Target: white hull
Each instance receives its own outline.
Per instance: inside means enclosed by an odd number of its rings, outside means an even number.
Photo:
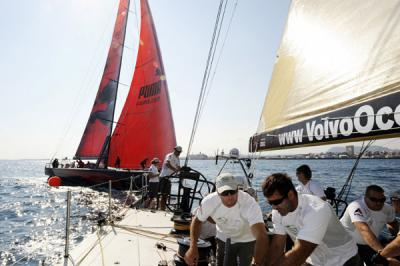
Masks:
[[[124,218],[113,226],[107,225],[85,238],[86,239],[70,252],[68,259],[64,259],[59,265],[122,265],[151,266],[158,265],[160,261],[165,260],[171,265],[174,254],[178,251],[178,246],[175,236],[169,234],[174,225],[171,220],[172,214],[170,213],[161,211],[153,212],[149,210],[135,209],[127,209]],[[162,243],[166,248],[165,250],[157,248],[156,243]]]

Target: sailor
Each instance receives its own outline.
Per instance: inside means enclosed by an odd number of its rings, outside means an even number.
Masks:
[[[149,168],[148,179],[148,197],[145,202],[144,207],[147,208],[149,207],[153,200],[157,195],[159,186],[159,172],[157,166],[160,160],[156,157],[152,159],[151,164]]]
[[[371,185],[366,188],[364,197],[350,203],[341,219],[341,221],[344,226],[351,234],[357,243],[359,255],[366,265],[374,265],[371,261],[371,257],[377,252],[383,249],[383,244],[379,241],[378,236],[384,228],[386,224],[389,231],[393,234],[398,233],[398,226],[393,208],[389,205],[385,204],[386,198],[384,194],[384,190],[379,186],[375,185]]]
[[[271,252],[268,254],[267,261],[272,265],[303,265],[303,263],[310,264],[316,266],[332,266],[345,265],[352,266],[359,265],[360,258],[357,253],[357,247],[355,242],[351,236],[344,228],[334,213],[330,205],[316,196],[307,194],[298,194],[289,176],[284,173],[276,173],[266,178],[262,185],[263,193],[272,207],[272,220],[274,229],[274,233],[270,247]],[[284,252],[286,236],[287,234],[293,240],[294,244],[292,249]]]
[[[386,246],[381,250],[380,250],[374,254],[372,258],[372,262],[378,265],[380,264],[384,265],[385,261],[386,260],[390,261],[390,265],[400,265],[400,261],[399,261],[393,258],[395,257],[399,257],[400,255],[400,233],[398,233],[396,238],[393,240]],[[400,213],[400,190],[395,190],[391,195],[390,199],[395,212],[398,216]]]
[[[296,169],[296,175],[300,183],[296,188],[297,192],[301,194],[309,194],[317,196],[324,200],[326,200],[326,196],[323,189],[322,185],[317,181],[315,180],[311,180],[312,175],[312,171],[308,165],[302,165]]]
[[[80,159],[78,159],[77,163],[77,167],[80,168],[84,168],[85,166],[84,162]]]
[[[115,163],[115,168],[120,168],[120,166],[121,160],[119,156],[117,156]]]
[[[167,198],[170,193],[171,187],[171,183],[169,179],[165,177],[167,177],[179,171],[180,169],[180,162],[179,157],[182,151],[182,147],[180,146],[176,146],[173,151],[172,153],[167,154],[164,160],[161,171],[160,176],[160,182],[159,187],[161,195],[160,209],[165,211],[166,207],[166,204]]]
[[[59,162],[57,158],[55,158],[52,163],[52,167],[54,168],[58,168],[59,166]]]
[[[245,192],[238,190],[238,185],[234,176],[229,173],[223,173],[218,176],[216,180],[216,187],[217,191],[209,194],[202,200],[201,204],[192,221],[190,231],[190,247],[186,253],[184,258],[187,265],[196,265],[196,260],[199,256],[197,246],[202,224],[207,220],[216,223],[217,234],[216,235],[217,249],[216,253],[218,266],[226,265],[233,266],[237,265],[238,258],[241,266],[249,266],[253,260],[253,265],[263,265],[265,256],[268,249],[268,241],[267,232],[264,223],[261,210],[255,199]],[[229,250],[229,256],[225,257],[225,244],[230,243]]]

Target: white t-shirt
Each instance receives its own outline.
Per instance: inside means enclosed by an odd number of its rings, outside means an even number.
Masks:
[[[309,182],[305,185],[303,185],[300,181],[300,183],[296,188],[297,192],[301,194],[308,194],[315,195],[321,198],[326,196],[323,189],[322,185],[316,180],[309,180]]]
[[[174,171],[168,167],[166,165],[167,162],[170,162],[172,166],[176,167],[180,166],[180,161],[178,157],[172,152],[172,153],[167,154],[164,160],[162,168],[160,175],[160,177],[169,176],[174,173]]]
[[[356,222],[363,222],[367,223],[370,228],[377,237],[383,229],[386,224],[394,221],[395,215],[393,207],[385,203],[381,211],[374,211],[368,208],[365,202],[364,198],[357,200],[350,203],[340,221],[343,225],[351,234],[354,238],[357,244],[366,244],[366,243],[358,231],[353,223]]]
[[[202,221],[201,231],[199,237],[200,238],[204,240],[211,237],[215,237],[216,235],[216,225],[207,220],[203,222]],[[195,217],[199,208],[199,207],[198,207],[192,212]]]
[[[150,169],[149,167],[149,172],[158,176],[152,177],[154,178],[149,178],[149,182],[159,182],[159,178],[158,175],[156,175],[160,173],[159,172],[157,168],[154,164],[151,164]]]
[[[206,221],[209,216],[215,221],[216,225],[217,233],[216,237],[225,242],[227,238],[231,238],[231,243],[255,241],[255,239],[251,231],[250,227],[257,223],[264,223],[260,207],[254,199],[245,192],[238,190],[238,202],[233,206],[229,208],[224,205],[223,204],[217,192],[211,193],[204,198],[195,216],[202,222]]]
[[[272,220],[275,234],[284,235],[288,234],[294,242],[297,238],[298,239],[310,242],[318,245],[307,259],[307,262],[315,266],[335,266],[342,265],[357,253],[357,248],[356,244],[350,235],[341,224],[329,204],[318,197],[313,195],[298,194],[298,205],[296,209],[285,216],[281,216],[277,210],[272,210]]]

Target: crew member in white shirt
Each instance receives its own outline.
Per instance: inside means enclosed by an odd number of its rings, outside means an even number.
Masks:
[[[297,192],[301,194],[309,194],[317,196],[324,200],[326,200],[326,196],[323,189],[322,185],[317,181],[315,180],[311,180],[312,176],[312,172],[309,166],[307,165],[302,165],[296,169],[296,175],[300,183],[296,188]]]
[[[350,203],[341,219],[341,221],[345,228],[351,233],[357,244],[360,256],[366,265],[376,265],[371,262],[371,257],[377,252],[383,249],[383,245],[378,238],[386,224],[389,231],[393,234],[397,234],[398,230],[398,226],[392,206],[385,204],[386,198],[382,187],[375,185],[371,185],[366,188],[364,197]]]
[[[171,183],[169,179],[165,178],[166,177],[170,176],[176,172],[180,171],[180,162],[179,157],[182,151],[182,147],[180,146],[176,146],[173,152],[166,155],[166,156],[163,163],[160,175],[160,182],[159,186],[161,195],[160,207],[161,211],[166,209],[166,205],[167,197],[169,196],[171,188]]]
[[[372,262],[378,265],[381,261],[382,263],[382,258],[389,260],[389,265],[396,265],[396,266],[400,265],[400,261],[392,258],[395,257],[399,257],[400,255],[400,233],[399,231],[396,238],[383,248],[383,250],[377,252],[373,257]],[[390,199],[391,202],[393,207],[396,214],[400,214],[400,190],[399,190],[392,192]]]
[[[145,202],[144,207],[147,208],[149,207],[153,200],[157,196],[159,188],[159,172],[157,166],[159,162],[159,159],[155,157],[155,158],[152,159],[151,164],[149,168],[148,179],[148,197]]]
[[[342,225],[334,213],[329,203],[313,195],[305,194],[298,194],[290,178],[284,173],[275,173],[270,176],[263,182],[262,187],[263,193],[272,207],[272,220],[274,229],[274,233],[270,248],[271,251],[266,258],[270,265],[277,265],[294,266],[303,264],[317,266],[337,266],[341,265],[352,266],[356,266],[360,265],[360,259],[357,253],[357,247],[355,242],[351,236]],[[286,239],[286,234],[294,241],[294,245],[291,250],[284,251]]]
[[[227,173],[223,173],[218,176],[216,180],[216,185],[217,191],[206,196],[203,200],[195,216],[192,221],[190,231],[190,247],[186,253],[184,258],[187,265],[197,265],[198,252],[197,243],[199,238],[202,222],[207,220],[216,223],[217,235],[216,234],[217,244],[217,265],[220,266],[224,265],[235,266],[239,260],[239,266],[249,266],[253,260],[253,265],[263,265],[265,256],[268,249],[268,238],[260,207],[253,197],[246,193],[238,189],[238,185],[234,175]],[[230,242],[229,255],[225,257],[225,244]]]

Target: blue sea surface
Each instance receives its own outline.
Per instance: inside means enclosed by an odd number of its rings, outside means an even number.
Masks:
[[[72,190],[71,248],[77,245],[88,234],[95,228],[98,218],[107,213],[108,203],[107,193],[79,187],[69,188],[65,187],[57,188],[49,187],[46,182],[47,178],[44,174],[44,167],[48,160],[0,160],[0,265],[53,265],[60,261],[64,253],[65,233],[66,199],[67,189]],[[313,169],[313,178],[320,181],[325,187],[329,186],[334,187],[339,191],[353,167],[354,160],[257,160],[253,162],[255,177],[252,185],[258,190],[259,203],[265,212],[270,209],[260,191],[260,184],[267,175],[276,172],[285,172],[294,178],[296,167],[302,164],[307,164]],[[369,159],[360,161],[358,166],[349,196],[349,200],[353,200],[361,196],[368,185],[377,184],[383,187],[388,194],[392,191],[399,188],[400,173],[399,160],[393,159]],[[220,170],[222,162],[216,165],[214,160],[206,160],[202,161],[190,161],[189,166],[203,173],[209,180],[213,180]],[[239,174],[243,173],[238,164],[228,163],[224,171]],[[116,203],[122,201],[123,193],[114,191],[113,193]],[[295,184],[298,180],[294,179]]]

